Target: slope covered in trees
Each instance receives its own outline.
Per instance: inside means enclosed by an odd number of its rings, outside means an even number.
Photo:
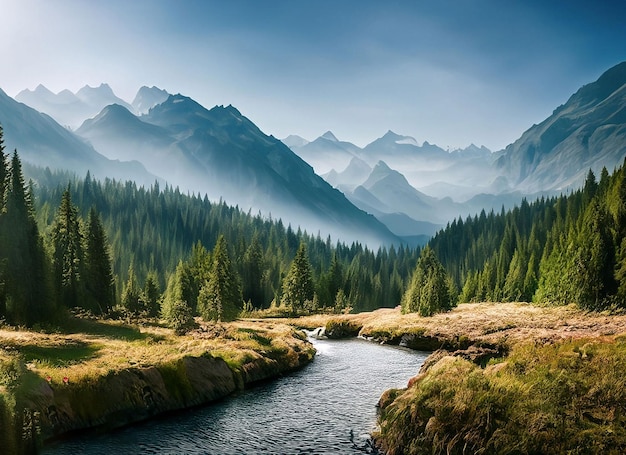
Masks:
[[[460,301],[534,301],[552,304],[577,303],[581,308],[598,309],[618,306],[623,308],[626,297],[626,186],[625,171],[623,167],[610,174],[604,168],[598,182],[593,172],[589,171],[584,187],[576,192],[555,198],[542,199],[530,204],[524,200],[520,206],[508,212],[481,214],[472,218],[455,220],[431,240],[430,245],[462,291]]]
[[[281,221],[244,212],[223,202],[213,203],[205,197],[183,194],[167,185],[163,191],[157,182],[148,189],[130,182],[96,181],[88,174],[82,181],[67,173],[31,168],[28,172],[33,179],[26,185],[17,151],[10,160],[2,148],[0,167],[0,316],[11,323],[30,325],[54,321],[64,308],[80,307],[98,314],[108,313],[118,302],[130,312],[144,311],[149,315],[168,314],[168,305],[183,300],[194,314],[217,320],[232,319],[245,303],[246,309],[267,308],[273,302],[282,302],[297,310],[326,309],[363,311],[399,303],[417,256],[416,251],[403,247],[372,251],[360,244],[344,245],[284,226]],[[294,307],[290,296],[294,286],[304,285],[306,292]],[[305,283],[297,282],[304,271]]]

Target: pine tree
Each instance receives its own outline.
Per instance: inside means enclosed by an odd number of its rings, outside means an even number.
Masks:
[[[265,268],[263,253],[260,245],[258,233],[255,233],[250,244],[245,252],[243,260],[243,287],[242,292],[244,301],[250,301],[255,308],[262,308],[266,306],[263,287],[263,276]]]
[[[134,269],[134,265],[131,263],[128,273],[128,278],[124,286],[121,297],[121,305],[132,314],[137,314],[145,308],[142,308],[141,292]]]
[[[4,266],[4,308],[7,319],[10,323],[29,325],[51,319],[55,301],[51,298],[49,286],[49,265],[34,216],[34,209],[32,196],[25,186],[20,159],[16,150],[11,160],[10,180],[7,186],[5,210],[2,217],[2,227],[0,259]]]
[[[206,320],[211,320],[219,322],[233,320],[237,317],[243,306],[243,299],[239,279],[232,265],[225,238],[222,234],[218,240],[212,255],[213,259],[212,268],[208,279],[201,288],[198,297],[198,310],[200,315]]]
[[[148,272],[141,297],[142,303],[142,307],[146,309],[149,317],[156,317],[159,313],[159,300],[161,296],[161,293],[158,282],[158,278],[155,271]]]
[[[176,308],[180,310],[179,302],[181,302],[188,306],[185,296],[189,291],[188,275],[184,264],[181,259],[178,264],[174,273],[168,279],[166,290],[164,294],[161,306],[161,315],[170,326],[176,318],[174,313]],[[193,312],[189,306],[189,312],[193,315]]]
[[[572,272],[573,280],[573,287],[576,301],[582,308],[598,310],[605,306],[608,296],[613,294],[617,288],[617,284],[614,279],[615,259],[615,254],[608,213],[603,204],[594,199],[586,210],[583,220],[583,225],[578,238],[577,247],[573,262],[574,268]]]
[[[84,275],[85,270],[84,266],[83,241],[80,221],[77,208],[72,203],[69,184],[63,195],[52,230],[52,242],[54,250],[53,258],[54,276],[59,301],[69,308],[78,307],[86,307]]]
[[[414,274],[411,283],[404,296],[402,302],[402,309],[403,313],[417,312],[422,316],[431,316],[436,313],[448,311],[456,304],[451,299],[451,292],[447,275],[443,267],[430,247],[426,246],[422,251],[418,260]]]
[[[314,296],[314,286],[311,266],[309,260],[305,243],[302,242],[297,251],[288,273],[283,282],[283,292],[282,301],[295,315],[304,309],[306,300],[312,300]]]
[[[6,214],[6,200],[9,177],[9,168],[7,160],[8,157],[4,154],[4,149],[3,130],[0,124],[0,320],[6,316],[6,274],[7,258],[5,252],[7,251]]]
[[[86,287],[93,304],[89,307],[93,311],[100,314],[108,312],[113,306],[115,302],[114,285],[114,281],[107,237],[98,213],[93,205],[90,210],[87,224],[85,258]]]

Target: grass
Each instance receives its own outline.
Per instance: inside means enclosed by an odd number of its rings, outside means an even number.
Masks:
[[[454,454],[459,453],[512,454],[535,453],[549,454],[626,453],[626,340],[622,337],[599,337],[555,341],[547,344],[532,342],[515,344],[509,356],[493,361],[484,369],[459,357],[445,357],[427,371],[411,381],[411,386],[405,390],[388,392],[381,401],[380,429],[376,437],[388,454]]]

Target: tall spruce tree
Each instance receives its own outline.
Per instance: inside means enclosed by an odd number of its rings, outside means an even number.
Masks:
[[[243,260],[243,300],[247,302],[251,302],[252,306],[256,308],[263,308],[265,305],[263,287],[263,276],[265,267],[263,253],[259,240],[258,233],[255,233],[250,244],[245,253]]]
[[[443,267],[435,255],[434,251],[427,245],[422,251],[419,258],[410,284],[402,300],[402,309],[403,313],[417,312],[422,316],[431,316],[436,313],[448,311],[453,308],[456,302],[452,301],[451,297],[454,293],[450,290],[450,282]]]
[[[204,320],[211,320],[219,322],[234,320],[238,315],[242,309],[242,293],[239,278],[236,274],[231,262],[226,241],[223,235],[220,235],[212,255],[212,268],[208,279],[201,288],[198,297],[198,311]]]
[[[305,307],[306,300],[312,301],[314,297],[314,285],[311,267],[305,243],[301,242],[288,273],[283,282],[283,291],[282,302],[295,314],[301,312]]]
[[[139,286],[137,277],[134,270],[134,264],[131,262],[128,273],[128,278],[124,286],[121,297],[121,305],[132,314],[137,314],[142,310],[141,291]]]
[[[9,167],[7,157],[4,152],[5,148],[4,143],[2,126],[0,124],[0,319],[6,318],[6,294],[5,290],[6,272],[6,264],[7,260],[6,253],[7,249],[6,226],[6,202],[7,190],[9,179]]]
[[[108,243],[106,234],[103,227],[100,216],[93,205],[90,210],[87,223],[85,257],[85,270],[86,286],[90,299],[89,308],[96,313],[100,314],[108,312],[115,304],[114,280]]]
[[[70,186],[68,185],[62,196],[52,230],[52,242],[54,250],[53,257],[54,277],[59,301],[68,308],[79,307],[88,307],[85,289],[85,270],[83,246],[83,238],[80,219],[78,214],[78,210],[73,204],[71,199]]]
[[[31,325],[38,322],[49,320],[54,309],[54,302],[49,293],[48,264],[43,245],[34,216],[33,200],[25,185],[21,164],[16,150],[11,158],[10,182],[7,188],[5,211],[3,218],[3,242],[2,249],[4,257],[4,290],[7,321],[17,324]]]

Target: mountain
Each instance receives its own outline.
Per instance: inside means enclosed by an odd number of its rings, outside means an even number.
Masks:
[[[346,189],[351,190],[365,181],[372,171],[372,168],[363,160],[357,157],[353,157],[347,167],[343,171],[338,172],[333,169],[329,172],[321,176],[333,186],[342,190]]]
[[[336,170],[345,168],[355,156],[359,156],[361,149],[352,143],[338,140],[331,131],[328,131],[313,141],[300,146],[291,146],[291,149],[301,158],[312,166],[319,175],[329,172],[332,168]]]
[[[290,135],[285,138],[281,140],[284,144],[293,149],[295,147],[301,147],[309,143],[309,141],[297,135]]]
[[[151,108],[167,100],[170,94],[166,91],[153,86],[152,87],[142,86],[138,91],[132,103],[132,106],[135,113],[140,114],[147,114]]]
[[[319,231],[347,241],[358,240],[372,246],[399,241],[380,221],[355,207],[343,195],[314,173],[312,168],[280,141],[263,133],[248,119],[232,106],[217,106],[209,110],[187,97],[180,95],[170,95],[166,101],[151,108],[148,114],[137,117],[121,106],[109,106],[93,119],[85,122],[78,132],[100,149],[109,153],[128,153],[134,158],[146,163],[151,171],[160,166],[160,176],[188,191],[206,193],[214,200],[222,198],[243,208],[252,208],[301,226],[311,232]]]
[[[450,201],[435,199],[424,194],[413,188],[401,173],[392,169],[381,160],[374,168],[368,178],[361,186],[383,203],[387,213],[401,212],[406,214],[415,220],[420,220],[438,223],[444,223],[450,219],[450,209],[456,217],[460,208],[450,207]]]
[[[176,141],[166,129],[143,121],[124,107],[116,104],[107,106],[94,118],[86,120],[75,132],[89,142],[97,150],[110,159],[131,159],[143,163],[147,170],[155,175],[162,176],[171,183],[180,184],[184,187],[188,176],[186,168],[194,165],[176,145]],[[172,167],[171,161],[178,163]]]
[[[530,128],[516,141],[507,147],[496,163],[496,167],[509,181],[512,186],[523,192],[546,190],[558,190],[580,186],[590,168],[598,175],[604,165],[611,171],[617,166],[621,165],[626,154],[626,62],[622,62],[601,75],[598,80],[582,87],[563,105],[557,108],[546,120]]]
[[[99,178],[109,177],[121,179],[132,179],[141,184],[149,184],[154,182],[155,177],[149,174],[139,162],[123,162],[110,160],[99,153],[74,134],[61,126],[50,117],[35,110],[13,99],[0,89],[0,123],[3,128],[6,154],[17,149],[22,160],[39,166],[73,171],[83,176],[88,170],[95,176]]]
[[[106,106],[112,104],[119,104],[131,109],[130,105],[115,95],[108,84],[102,84],[98,87],[84,86],[75,94],[68,90],[63,90],[56,95],[41,84],[33,91],[27,89],[20,92],[15,99],[39,111],[47,114],[54,118],[61,125],[74,129],[81,125],[85,119],[95,116]]]
[[[390,130],[385,135],[369,144],[363,150],[363,156],[368,157],[375,157],[380,160],[387,158],[396,159],[402,157],[416,159],[434,159],[445,160],[450,158],[449,153],[437,146],[425,142],[420,146],[416,140],[412,137],[399,135]]]

